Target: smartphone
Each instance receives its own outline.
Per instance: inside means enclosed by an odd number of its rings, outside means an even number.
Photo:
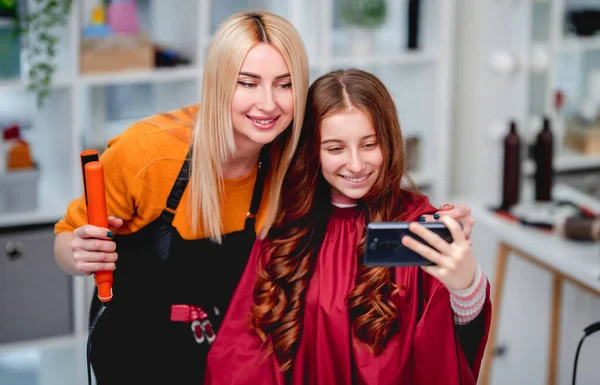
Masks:
[[[428,243],[408,229],[410,222],[372,222],[367,225],[367,231],[366,248],[363,262],[366,266],[377,267],[409,266],[432,265],[435,264],[408,248],[401,243],[402,236],[410,236],[420,242],[428,245]],[[448,242],[452,242],[452,237],[450,232],[446,226],[442,223],[436,222],[420,222],[421,225],[432,231]]]

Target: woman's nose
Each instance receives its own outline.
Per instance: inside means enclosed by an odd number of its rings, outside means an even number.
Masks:
[[[269,113],[274,111],[276,107],[276,104],[273,95],[272,90],[267,88],[263,91],[259,97],[258,103],[257,104],[257,108],[264,112]]]

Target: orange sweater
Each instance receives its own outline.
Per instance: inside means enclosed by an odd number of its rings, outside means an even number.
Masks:
[[[117,233],[128,234],[138,231],[156,219],[165,207],[166,201],[188,151],[191,134],[198,106],[192,106],[150,117],[134,124],[118,136],[110,140],[100,159],[104,167],[107,208],[108,214],[123,219],[124,223]],[[224,234],[243,229],[250,204],[257,173],[257,166],[249,174],[241,178],[224,180],[223,219]],[[66,214],[55,226],[55,233],[70,231],[87,224],[84,196],[76,199],[69,204]],[[189,216],[189,183],[176,210],[173,224],[184,239],[194,239]],[[266,212],[266,204],[261,204],[257,217],[255,231],[260,231]],[[267,189],[265,185],[262,202],[266,202]],[[200,226],[199,238],[205,237]]]

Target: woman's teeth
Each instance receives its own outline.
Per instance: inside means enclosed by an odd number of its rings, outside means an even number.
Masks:
[[[259,124],[268,124],[272,123],[275,119],[263,120],[251,119],[255,122]]]

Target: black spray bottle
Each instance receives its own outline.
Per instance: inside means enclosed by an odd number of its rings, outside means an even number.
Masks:
[[[533,153],[536,167],[535,176],[535,200],[539,202],[547,202],[551,201],[551,194],[553,182],[553,136],[550,125],[550,121],[548,117],[544,117],[543,126],[541,131],[537,136]]]
[[[517,129],[517,125],[515,121],[511,121],[508,134],[504,137],[504,155],[502,193],[502,210],[508,210],[512,206],[519,202],[521,171],[521,141]]]
[[[420,17],[420,0],[408,0],[408,31],[407,48],[410,50],[415,50],[419,48],[419,39]]]

